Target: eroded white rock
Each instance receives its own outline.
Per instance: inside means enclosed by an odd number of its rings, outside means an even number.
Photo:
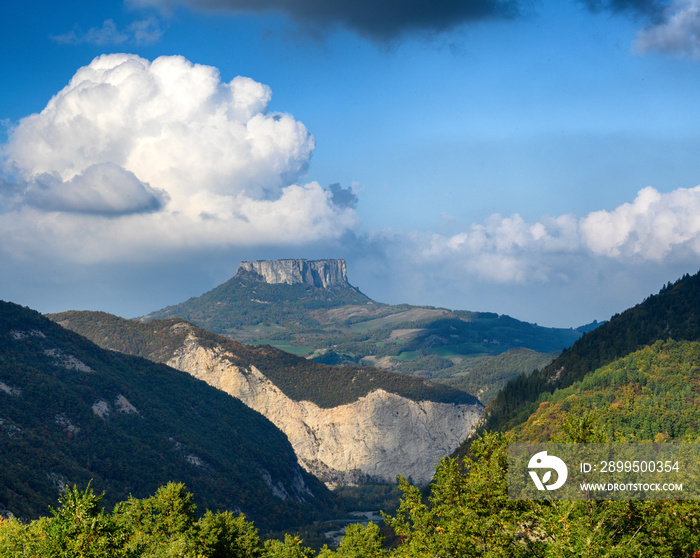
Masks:
[[[237,398],[266,417],[287,435],[302,466],[330,486],[341,484],[355,484],[372,479],[394,482],[398,474],[412,478],[413,482],[424,484],[430,481],[434,473],[434,467],[440,458],[450,454],[471,433],[483,410],[481,405],[454,404],[411,400],[380,389],[372,392],[352,403],[330,408],[322,408],[310,401],[293,401],[255,367],[241,368],[231,363],[220,348],[204,348],[191,336],[167,364],[186,372]]]

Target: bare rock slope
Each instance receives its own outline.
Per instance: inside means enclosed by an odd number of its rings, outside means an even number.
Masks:
[[[87,337],[106,348],[145,357],[188,373],[235,397],[270,420],[288,437],[301,465],[329,485],[354,484],[377,480],[393,482],[398,474],[410,478],[417,483],[428,483],[432,477],[435,463],[442,457],[451,454],[472,431],[483,410],[479,400],[463,391],[371,367],[337,367],[320,364],[268,346],[244,345],[207,331],[181,319],[154,320],[146,322],[125,319],[99,312],[67,312],[51,316],[58,323]]]
[[[240,367],[232,363],[232,355],[219,346],[203,347],[194,336],[190,336],[167,364],[201,379],[235,397],[270,420],[287,435],[303,467],[331,486],[339,484],[354,484],[372,480],[394,481],[399,474],[422,484],[429,482],[434,472],[434,465],[440,458],[450,454],[472,431],[483,410],[480,404],[463,404],[415,401],[381,389],[373,391],[351,403],[325,409],[309,401],[293,401],[254,366]]]

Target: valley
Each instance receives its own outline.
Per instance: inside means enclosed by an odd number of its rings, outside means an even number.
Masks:
[[[283,340],[295,348],[302,339],[314,350],[305,358],[266,344],[243,344],[176,316],[129,320],[101,312],[64,312],[47,317],[10,303],[0,304],[0,438],[3,444],[0,498],[3,514],[34,518],[59,495],[63,512],[22,526],[12,519],[0,523],[0,550],[11,547],[40,556],[43,541],[61,541],[52,529],[74,501],[90,502],[94,493],[69,488],[73,482],[103,490],[110,512],[93,512],[140,548],[173,548],[176,540],[209,554],[223,541],[211,522],[234,522],[234,515],[180,515],[186,528],[168,540],[133,530],[141,519],[124,520],[125,510],[137,510],[170,496],[173,502],[198,502],[199,507],[244,511],[226,548],[246,548],[233,555],[253,558],[456,555],[559,556],[695,556],[700,547],[697,525],[700,509],[695,501],[521,501],[508,499],[507,446],[513,442],[698,442],[697,408],[700,392],[700,274],[684,276],[628,310],[587,331],[548,330],[504,316],[422,307],[392,307],[369,301],[334,305],[325,289],[345,289],[336,272],[331,285],[261,283],[259,276],[238,278],[245,286],[287,297],[276,322],[259,326],[299,334]],[[347,522],[351,511],[373,512],[382,508],[384,524]],[[466,374],[445,373],[440,358],[457,366],[472,358]],[[313,308],[294,311],[289,286]],[[546,351],[573,331],[577,337],[567,349]],[[246,517],[263,527],[267,541],[252,535]],[[168,477],[187,482],[194,495],[166,482]],[[123,549],[106,531],[93,537]],[[355,336],[360,348],[342,344],[344,335]],[[239,321],[257,321],[261,316],[239,313]],[[416,360],[431,371],[403,368]],[[329,331],[337,343],[320,348]],[[363,296],[353,288],[337,298]],[[210,307],[200,309],[201,316],[217,317]],[[355,362],[363,346],[374,348]],[[127,491],[137,498],[118,503]],[[258,326],[237,324],[242,332]],[[328,527],[345,523],[342,533]],[[196,533],[209,533],[208,543]]]

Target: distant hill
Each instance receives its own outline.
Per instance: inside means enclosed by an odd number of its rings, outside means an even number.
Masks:
[[[86,486],[90,482],[97,493],[105,491],[108,505],[131,494],[141,498],[151,494],[168,481],[181,481],[197,494],[199,508],[242,510],[264,529],[278,529],[294,525],[333,504],[334,498],[317,480],[300,468],[288,439],[270,421],[233,398],[178,370],[140,358],[106,350],[31,310],[8,302],[0,302],[0,508],[24,519],[47,513],[47,505],[54,505],[60,492],[70,485]]]
[[[144,319],[160,319],[172,317],[181,317],[213,332],[227,334],[249,326],[282,327],[286,326],[303,325],[306,313],[321,309],[335,308],[339,306],[372,304],[371,300],[345,281],[336,281],[325,283],[306,282],[289,271],[290,281],[266,282],[265,277],[254,271],[257,267],[250,267],[243,262],[234,277],[212,290],[198,297],[194,297],[180,304],[150,314]],[[296,260],[281,260],[285,263]],[[284,277],[282,270],[277,271]]]
[[[255,346],[242,344],[212,333],[178,318],[145,322],[125,319],[102,312],[70,311],[48,315],[57,323],[86,337],[103,347],[165,363],[173,358],[189,336],[195,336],[199,344],[206,347],[216,347],[218,351],[226,353],[229,360],[242,367],[255,366],[290,398],[296,401],[306,400],[326,408],[350,403],[378,388],[416,401],[427,400],[445,403],[474,404],[478,402],[476,398],[462,390],[370,367],[333,367],[318,363],[266,345]]]
[[[524,348],[539,353],[538,361],[548,361],[565,348],[571,346],[588,326],[578,329],[547,328],[514,319],[508,316],[484,312],[454,311],[426,306],[388,305],[371,300],[348,282],[344,260],[281,260],[242,263],[235,277],[203,295],[145,316],[143,320],[180,317],[208,330],[241,342],[266,344],[331,365],[370,365],[417,377],[448,383],[466,374],[484,361],[513,349]],[[484,394],[490,385],[503,379],[502,370],[493,380],[482,373],[483,383],[471,384]],[[507,371],[506,380],[533,369],[516,366]]]
[[[486,409],[482,428],[488,430],[502,430],[511,428],[525,421],[536,409],[537,403],[544,395],[570,386],[595,370],[659,340],[700,340],[700,274],[686,275],[674,283],[669,283],[656,295],[652,295],[639,304],[618,315],[582,337],[548,366],[531,374],[524,374],[509,382]]]
[[[577,332],[578,331],[582,333],[586,333],[592,331],[602,325],[605,322],[600,322],[596,320],[594,320],[594,321],[584,325],[575,328]]]
[[[514,348],[495,356],[485,359],[463,373],[449,379],[446,383],[452,386],[475,394],[484,405],[488,405],[509,380],[523,373],[530,373],[547,365],[557,357],[559,353],[539,353],[530,349],[520,348]]]
[[[697,411],[700,400],[700,342],[666,340],[656,342],[594,371],[567,388],[540,396],[536,411],[523,423],[513,429],[516,438],[525,441],[545,441],[562,436],[562,418],[566,416],[582,416],[586,413],[592,413],[596,423],[611,441],[679,441],[689,437],[694,441],[700,430],[700,418]]]

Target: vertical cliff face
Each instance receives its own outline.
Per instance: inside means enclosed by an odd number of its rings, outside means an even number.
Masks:
[[[256,273],[261,276],[266,283],[273,284],[293,284],[302,283],[311,285],[319,288],[344,287],[350,286],[347,279],[346,261],[341,259],[308,260],[302,259],[281,259],[283,260],[266,261],[242,262],[238,268],[238,272],[244,271]]]
[[[169,365],[186,372],[230,394],[265,416],[287,435],[302,466],[329,486],[357,484],[373,480],[395,482],[397,474],[412,478],[414,482],[426,484],[431,480],[435,465],[441,457],[449,455],[471,433],[483,410],[480,404],[462,404],[415,401],[378,388],[352,403],[324,409],[309,401],[293,401],[254,366],[246,367],[236,366],[221,347],[203,347],[195,337],[190,337],[168,362]]]

